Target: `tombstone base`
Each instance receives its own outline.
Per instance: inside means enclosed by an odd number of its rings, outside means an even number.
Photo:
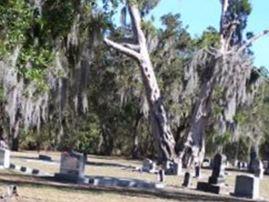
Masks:
[[[69,174],[60,173],[56,173],[54,176],[54,178],[58,181],[64,182],[79,183],[85,183],[85,182],[87,178],[86,178],[82,176],[75,175]]]
[[[204,182],[198,182],[197,185],[197,190],[204,191],[204,192],[208,192],[218,194],[220,193],[220,187],[219,185],[215,185]]]
[[[214,185],[220,184],[225,182],[225,181],[224,177],[216,177],[210,176],[212,177],[209,177],[208,183],[211,184],[216,184]]]

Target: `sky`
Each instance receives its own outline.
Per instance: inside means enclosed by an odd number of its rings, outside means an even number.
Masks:
[[[220,12],[221,10],[219,0],[161,0],[159,4],[151,13],[156,19],[156,25],[159,26],[160,24],[158,20],[160,16],[170,13],[180,13],[184,26],[188,26],[188,30],[192,36],[200,36],[203,31],[209,26],[212,26],[218,29],[219,27]],[[252,12],[248,20],[248,25],[246,31],[250,31],[254,33],[259,33],[265,29],[269,29],[269,0],[251,0],[252,8]],[[262,38],[255,42],[252,49],[255,55],[255,60],[254,62],[256,66],[266,66],[269,70],[269,35]]]

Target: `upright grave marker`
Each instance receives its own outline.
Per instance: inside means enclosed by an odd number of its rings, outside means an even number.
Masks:
[[[0,148],[0,167],[3,168],[9,168],[10,164],[10,151],[6,149]]]
[[[85,162],[85,158],[83,154],[77,152],[71,151],[69,152],[64,152],[61,154],[60,173],[55,174],[56,179],[63,181],[69,181],[78,183],[79,182],[83,182],[85,178],[84,177]]]
[[[240,197],[245,197],[254,199],[258,199],[259,197],[259,178],[253,176],[247,175],[238,175],[240,176],[236,176],[236,180],[235,187],[234,195]]]
[[[218,154],[215,155],[213,162],[213,167],[212,174],[209,178],[208,183],[204,182],[198,182],[197,185],[197,189],[203,191],[208,192],[215,193],[219,194],[222,183],[223,184],[225,180],[224,175],[225,177],[225,168],[226,156],[218,153]]]

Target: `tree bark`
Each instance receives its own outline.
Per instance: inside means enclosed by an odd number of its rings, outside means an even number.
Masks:
[[[14,151],[18,151],[19,149],[19,134],[20,130],[19,132],[20,121],[18,119],[17,122],[16,122],[14,127],[12,128],[11,133],[12,137],[11,135],[11,150]]]
[[[193,162],[193,161],[199,164],[200,164],[203,159],[204,152],[202,152],[205,146],[205,131],[209,115],[211,111],[211,95],[214,87],[215,79],[211,78],[209,80],[204,82],[198,99],[195,105],[194,111],[193,111],[190,123],[190,127],[187,133],[187,139],[185,145],[185,147],[181,156],[184,167],[189,167]]]
[[[138,110],[134,126],[133,141],[132,157],[134,159],[138,159],[140,157],[139,144],[138,128],[140,121],[143,116],[143,114],[139,111]]]
[[[158,160],[161,162],[165,162],[169,160],[174,161],[176,160],[175,147],[175,141],[168,122],[166,111],[164,108],[163,103],[161,97],[160,90],[157,81],[150,58],[148,50],[145,36],[141,27],[141,19],[139,11],[137,5],[133,5],[129,5],[129,11],[133,27],[134,36],[137,42],[139,48],[133,49],[127,44],[119,44],[112,41],[106,38],[104,40],[107,45],[135,59],[139,64],[143,82],[146,91],[146,95],[149,106],[150,112],[152,132],[155,140],[155,145],[158,152]]]

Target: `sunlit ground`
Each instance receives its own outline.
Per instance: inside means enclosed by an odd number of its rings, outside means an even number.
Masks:
[[[153,201],[176,201],[174,200],[159,198],[154,197],[156,196],[134,195],[107,192],[105,191],[84,190],[80,190],[69,188],[59,188],[46,185],[38,186],[30,183],[24,184],[23,183],[18,186],[19,197],[16,201],[71,201],[73,202],[78,201],[82,202],[91,201],[144,201],[148,202]],[[136,161],[124,159],[123,158],[111,157],[95,156],[89,155],[88,157],[85,174],[91,176],[103,176],[125,178],[139,179],[157,183],[157,175],[146,173],[141,173],[136,171],[132,171],[132,167],[137,167],[142,165],[141,161]],[[47,163],[37,160],[38,154],[37,152],[12,152],[11,162],[20,165],[42,170],[41,171],[53,174],[59,171],[59,163]],[[173,176],[166,176],[165,181],[167,191],[176,192],[183,192],[190,195],[195,194],[201,194],[195,190],[197,180],[193,178],[192,189],[183,189],[181,185],[183,181],[183,177]],[[26,179],[29,181],[29,177],[17,175],[10,175],[10,172],[2,170],[0,177],[0,182],[4,192],[8,180],[18,181]],[[226,186],[221,190],[227,195],[234,191],[235,176],[241,173],[238,172],[230,171],[226,179]],[[269,176],[264,176],[264,179],[260,183],[260,194],[263,199],[269,199]],[[202,177],[198,181],[207,181],[211,171],[209,170],[202,170]],[[46,153],[42,152],[42,154],[47,154],[51,156],[53,160],[59,162],[60,158],[60,153]],[[180,201],[194,201],[186,198],[183,200],[179,198]],[[199,201],[199,196],[197,196],[197,201]],[[216,195],[209,194],[209,196],[214,196]]]

